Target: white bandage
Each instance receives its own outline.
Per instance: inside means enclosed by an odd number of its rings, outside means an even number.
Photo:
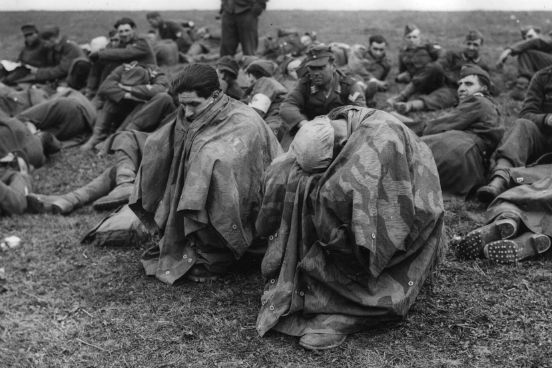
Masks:
[[[269,97],[263,94],[255,94],[252,98],[250,104],[249,102],[249,106],[261,111],[266,114],[268,111],[272,102]]]

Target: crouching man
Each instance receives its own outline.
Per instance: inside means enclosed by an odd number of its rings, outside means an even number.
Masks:
[[[444,246],[444,212],[437,170],[430,150],[410,131],[390,115],[381,111],[352,106],[334,109],[328,117],[319,117],[305,123],[299,128],[288,152],[276,159],[266,171],[263,184],[264,196],[256,227],[259,235],[268,237],[268,248],[262,262],[262,273],[266,281],[261,308],[257,321],[257,330],[261,336],[270,330],[300,337],[299,344],[307,349],[316,350],[332,348],[341,344],[348,334],[371,328],[377,324],[405,317],[426,279],[437,262]]]
[[[162,281],[171,284],[186,275],[190,279],[200,282],[215,278],[241,257],[251,244],[254,236],[254,220],[261,202],[260,190],[262,173],[281,151],[279,144],[267,125],[253,109],[221,93],[217,72],[210,66],[199,64],[190,64],[174,80],[171,87],[180,104],[173,120],[155,132],[146,140],[142,161],[130,200],[129,205],[151,233],[159,234],[160,242],[145,254],[142,262],[148,275],[154,275]]]

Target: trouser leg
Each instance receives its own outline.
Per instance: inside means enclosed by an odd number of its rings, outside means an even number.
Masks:
[[[239,38],[237,28],[237,21],[235,15],[223,12],[222,17],[222,21],[221,25],[222,29],[220,55],[221,57],[227,55],[233,56],[236,52],[239,42]]]
[[[139,111],[134,116],[127,126],[125,130],[135,130],[149,132],[153,131],[159,127],[159,125],[164,117],[176,110],[173,98],[167,93],[160,93],[155,96],[149,101],[141,107]]]
[[[0,180],[0,214],[6,214],[10,215],[15,214],[22,214],[26,209],[27,205],[26,196],[31,190],[30,176],[14,171],[13,172],[4,174],[2,180]]]
[[[442,66],[436,62],[432,62],[427,64],[420,72],[413,76],[411,82],[415,87],[416,93],[423,94],[428,94],[444,85],[445,75]]]
[[[244,55],[254,55],[257,49],[258,45],[258,19],[251,11],[248,11],[237,16],[238,20],[237,24],[239,40],[242,47],[242,51]]]
[[[75,207],[80,207],[97,199],[109,193],[115,186],[116,168],[114,166],[105,170],[98,176],[84,186],[62,196],[70,202]]]
[[[512,127],[504,137],[501,142],[495,153],[495,159],[496,163],[493,169],[493,176],[499,172],[512,167],[524,166],[548,151],[549,141],[547,138],[533,122],[526,119],[517,119]]]

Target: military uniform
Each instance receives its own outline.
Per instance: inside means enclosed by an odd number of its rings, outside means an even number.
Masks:
[[[500,116],[497,105],[487,96],[477,93],[459,102],[458,106],[450,113],[426,123],[421,133],[423,135],[422,139],[432,150],[437,166],[443,191],[459,195],[466,195],[485,183],[487,175],[488,160],[502,137],[503,133]]]
[[[545,123],[552,115],[552,65],[541,70],[534,75],[532,79],[521,111],[519,117],[504,137],[494,156],[497,160],[501,158],[507,159],[513,167],[523,166],[538,159],[541,155],[551,152],[552,142],[552,127]],[[494,169],[494,175],[503,177],[507,181],[509,180],[508,167],[505,168],[498,165]]]
[[[467,64],[477,65],[487,72],[489,72],[490,69],[488,65],[480,56],[476,58],[471,58],[467,56],[463,51],[455,51],[449,50],[444,53],[443,57],[439,59],[439,62],[442,66],[445,73],[446,83],[450,86],[456,88],[460,75],[460,71],[462,67]]]
[[[86,97],[76,90],[68,89],[68,90],[57,94],[53,96],[48,100],[33,106],[21,112],[17,117],[22,121],[29,121],[42,131],[46,131],[54,135],[58,140],[65,141],[75,139],[82,140],[83,136],[89,134],[93,126],[96,119],[96,110],[92,104]]]
[[[153,65],[144,66],[135,63],[119,65],[105,80],[100,87],[98,95],[105,100],[104,104],[98,115],[91,140],[98,141],[127,121],[131,121],[134,115],[144,103],[152,98],[157,94],[167,91],[169,84],[168,78],[157,66]],[[119,84],[131,87],[131,91],[128,92],[119,87]],[[130,96],[126,96],[129,92]]]
[[[537,71],[550,65],[552,65],[552,40],[548,37],[541,37],[519,41],[509,47],[512,56],[518,56],[518,75],[530,79]]]
[[[283,138],[282,120],[279,114],[281,104],[288,92],[284,86],[272,77],[262,77],[255,82],[246,93],[249,106],[254,108],[258,112],[259,112],[279,140],[279,141]]]
[[[107,47],[97,52],[97,59],[95,59],[87,81],[87,88],[91,91],[95,91],[108,75],[118,66],[124,63],[128,63],[135,61],[144,65],[157,65],[154,51],[148,40],[142,36],[136,36],[135,38],[120,47]]]
[[[349,52],[347,65],[345,69],[348,74],[361,80],[363,80],[366,85],[365,90],[365,95],[366,101],[371,101],[374,97],[378,90],[378,85],[371,81],[373,78],[383,82],[387,77],[391,68],[390,62],[386,56],[378,59],[372,55],[369,49],[362,45],[353,45]]]
[[[280,115],[288,132],[294,135],[297,129],[297,124],[304,120],[312,120],[314,117],[327,114],[334,108],[346,105],[352,105],[365,107],[366,103],[361,84],[351,78],[346,76],[341,71],[336,71],[333,76],[329,93],[327,94],[323,90],[312,84],[308,76],[304,76],[299,82],[295,89],[289,93],[282,103],[280,110]]]
[[[410,82],[414,87],[413,93],[416,99],[424,101],[425,110],[437,110],[453,106],[457,103],[456,93],[456,89],[449,86],[445,83],[445,73],[441,64],[436,61],[441,56],[442,50],[439,45],[431,43],[426,43],[416,47],[406,47],[401,50],[399,54],[399,73],[407,72]]]
[[[236,52],[238,45],[241,44],[242,51],[244,55],[254,55],[258,46],[258,17],[266,7],[267,0],[222,0],[221,4],[222,24],[222,38],[221,43],[220,56],[230,55],[233,56]]]
[[[164,39],[170,39],[175,41],[177,45],[180,52],[185,53],[188,51],[193,42],[193,41],[187,31],[180,25],[176,22],[172,21],[162,21],[159,25],[158,30],[159,38]]]

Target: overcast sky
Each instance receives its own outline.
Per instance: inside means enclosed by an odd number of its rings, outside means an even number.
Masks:
[[[537,0],[455,0],[448,1],[444,0],[338,0],[269,0],[268,9],[317,9],[340,10],[480,10],[552,10],[552,0],[545,1]],[[147,10],[176,10],[199,9],[218,9],[221,0],[83,0],[0,0],[2,10]]]

